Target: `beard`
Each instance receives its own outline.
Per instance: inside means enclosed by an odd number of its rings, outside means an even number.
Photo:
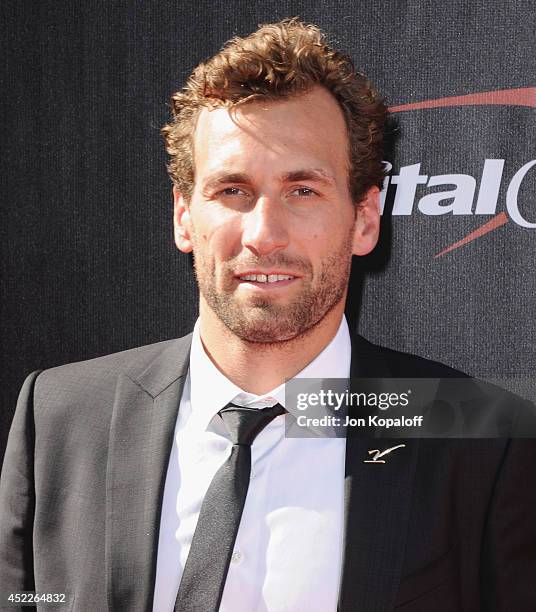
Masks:
[[[344,298],[349,279],[352,255],[352,230],[348,235],[337,251],[331,253],[321,260],[319,274],[314,279],[312,265],[308,260],[279,253],[267,257],[241,259],[237,257],[224,262],[219,270],[222,288],[218,288],[218,282],[214,260],[206,260],[194,246],[194,268],[200,291],[207,304],[232,334],[247,342],[269,344],[295,339],[308,333]],[[299,281],[302,286],[297,295],[288,303],[280,304],[273,300],[260,297],[252,297],[246,301],[238,299],[234,292],[236,285],[235,270],[240,267],[241,269],[254,268],[285,268],[301,274]]]

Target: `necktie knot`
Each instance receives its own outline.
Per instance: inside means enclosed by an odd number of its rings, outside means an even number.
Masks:
[[[219,413],[230,435],[233,444],[247,445],[250,446],[253,442],[258,434],[276,417],[285,413],[285,409],[279,404],[274,405],[273,407],[261,409],[237,406],[229,402]]]

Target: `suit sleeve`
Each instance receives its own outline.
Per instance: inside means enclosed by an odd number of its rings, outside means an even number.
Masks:
[[[536,439],[511,439],[508,444],[491,504],[483,545],[482,588],[483,609],[487,612],[509,612],[513,610],[525,611],[536,610]]]
[[[9,435],[0,481],[0,592],[3,599],[9,592],[34,591],[32,534],[35,499],[33,470],[34,438],[33,398],[35,383],[40,371],[36,371],[29,375],[25,381],[21,390]],[[14,610],[13,606],[7,609],[5,601],[0,601],[0,610]]]

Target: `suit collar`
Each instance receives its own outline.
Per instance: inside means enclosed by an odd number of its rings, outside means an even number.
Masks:
[[[148,363],[135,363],[124,369],[124,371],[127,376],[153,398],[155,398],[179,378],[185,376],[188,370],[192,335],[191,333],[185,336],[166,343],[164,350],[158,352],[154,358]]]
[[[342,573],[338,608],[340,612],[385,612],[392,610],[399,583],[405,547],[411,500],[411,495],[417,457],[418,440],[392,440],[349,436],[346,446],[345,481],[344,538]],[[359,337],[353,337],[352,342],[352,356],[351,375],[352,381],[361,378],[389,378],[393,376],[382,350]],[[386,464],[364,464],[370,449],[385,449],[405,442],[405,447],[390,456]]]

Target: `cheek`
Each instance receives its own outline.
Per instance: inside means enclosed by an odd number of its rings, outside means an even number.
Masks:
[[[218,260],[226,261],[239,253],[241,246],[241,232],[239,220],[233,219],[227,219],[220,222],[208,231],[203,234],[204,248],[210,252],[212,256]]]
[[[351,253],[352,247],[353,223],[353,217],[339,215],[325,220],[320,228],[316,227],[308,235],[306,240],[302,242],[306,253],[314,266],[320,266],[325,265],[327,261],[332,265],[335,254],[339,257],[347,252]]]
[[[225,214],[215,206],[204,205],[199,207],[191,219],[194,233],[199,246],[205,249],[211,250],[216,248],[219,250],[234,239],[233,237],[237,235],[237,220],[232,216]]]
[[[355,217],[353,212],[353,208],[348,208],[330,216],[330,218],[325,220],[322,230],[319,234],[319,239],[326,239],[330,243],[333,250],[335,250],[342,244],[347,242],[350,235],[352,235],[355,224]]]

